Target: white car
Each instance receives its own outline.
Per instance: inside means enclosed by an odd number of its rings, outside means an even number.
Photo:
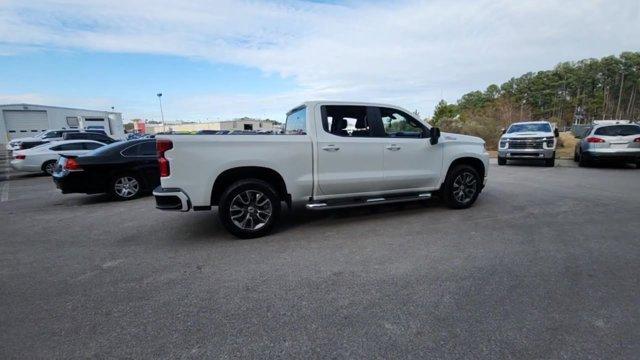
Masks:
[[[287,113],[285,133],[276,135],[158,135],[156,139],[161,185],[154,192],[158,209],[167,210],[207,210],[216,205],[222,224],[233,234],[242,238],[262,236],[270,232],[277,221],[282,200],[290,206],[302,205],[311,210],[315,210],[427,199],[437,193],[451,208],[467,208],[473,204],[486,183],[489,166],[489,157],[482,139],[470,136],[442,133],[406,110],[392,105],[344,102],[313,102],[305,103]]]
[[[91,140],[69,140],[67,141],[60,141],[48,143],[32,148],[24,150],[18,150],[13,152],[13,159],[10,164],[12,168],[18,171],[31,172],[44,172],[48,174],[52,174],[60,154],[77,155],[82,155],[105,145],[104,143]]]

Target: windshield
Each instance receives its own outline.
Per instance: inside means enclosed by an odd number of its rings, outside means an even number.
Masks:
[[[508,133],[531,132],[551,132],[551,126],[547,123],[529,123],[527,124],[514,124],[510,126],[507,132]]]
[[[640,134],[640,126],[632,125],[616,125],[614,126],[609,126],[601,127],[595,130],[594,135],[611,136],[625,136],[636,135]]]

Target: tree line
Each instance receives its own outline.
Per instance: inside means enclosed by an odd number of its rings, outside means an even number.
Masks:
[[[599,59],[586,59],[574,62],[564,62],[557,65],[555,69],[528,73],[516,78],[512,78],[501,85],[491,84],[483,91],[473,91],[463,95],[456,103],[450,104],[443,100],[436,106],[431,122],[447,130],[453,130],[480,136],[490,136],[489,142],[494,142],[500,128],[517,121],[534,120],[548,120],[557,124],[560,129],[573,123],[586,123],[598,119],[624,119],[637,121],[640,116],[640,52],[624,52],[617,56],[609,56]]]

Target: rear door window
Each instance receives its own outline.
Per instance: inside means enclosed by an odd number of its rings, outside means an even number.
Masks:
[[[155,141],[148,141],[150,142],[145,142],[139,146],[139,154],[142,156],[156,156],[156,146]]]
[[[349,137],[371,137],[374,133],[374,129],[372,121],[369,117],[369,113],[366,106],[354,106],[332,105],[327,105],[321,107],[323,129],[327,132],[336,136]]]
[[[98,148],[102,146],[102,144],[95,143],[91,142],[84,142],[86,143],[82,143],[85,150],[93,150]]]
[[[125,156],[131,157],[132,156],[156,156],[156,151],[155,140],[146,142],[134,145],[124,150],[122,153]]]
[[[56,151],[69,151],[80,150],[84,150],[83,143],[69,143],[67,144],[62,144],[51,148],[51,150]]]

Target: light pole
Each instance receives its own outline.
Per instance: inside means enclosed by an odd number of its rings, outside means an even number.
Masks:
[[[162,93],[158,93],[157,96],[159,100],[161,115],[162,122],[163,128],[163,132],[167,131],[166,130],[165,126],[165,122],[163,114],[162,103],[161,101]]]

